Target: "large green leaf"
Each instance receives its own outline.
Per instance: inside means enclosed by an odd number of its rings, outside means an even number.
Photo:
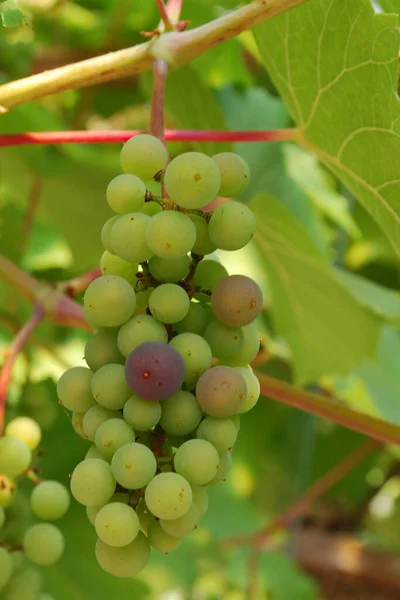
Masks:
[[[396,15],[375,14],[370,0],[310,0],[303,5],[255,28],[254,32],[263,61],[291,112],[299,128],[299,141],[312,151],[343,181],[381,226],[400,255],[400,206],[399,202],[400,182],[398,167],[400,156],[400,108],[397,94],[399,37]]]
[[[308,234],[272,196],[258,195],[252,205],[258,220],[257,244],[264,256],[271,287],[273,302],[273,313],[278,334],[284,336],[292,350],[296,382],[309,383],[324,374],[343,374],[358,365],[363,357],[373,354],[378,339],[379,321],[372,311],[360,305],[336,277],[325,257],[317,250]]]

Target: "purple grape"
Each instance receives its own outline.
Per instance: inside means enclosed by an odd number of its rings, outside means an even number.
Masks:
[[[176,349],[163,342],[150,341],[141,344],[134,349],[129,355],[126,361],[125,369],[126,379],[133,392],[148,400],[160,401],[176,393],[180,388],[182,384],[184,376],[184,361]]]

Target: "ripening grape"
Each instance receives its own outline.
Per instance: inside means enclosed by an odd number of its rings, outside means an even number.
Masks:
[[[97,430],[95,436],[95,443],[97,448],[105,460],[110,461],[118,449],[122,446],[135,440],[135,434],[133,430],[123,419],[118,418],[116,419],[110,419],[104,422]]]
[[[94,399],[102,406],[108,409],[113,410],[122,409],[125,403],[131,395],[131,391],[126,381],[125,374],[125,369],[124,365],[118,364],[108,364],[99,368],[93,376],[91,383],[91,389]]]
[[[172,160],[165,172],[164,183],[168,194],[175,203],[185,208],[192,209],[197,209],[201,208],[213,200],[217,194],[221,184],[221,177],[219,169],[216,163],[210,157],[198,152],[188,152],[179,155]]]
[[[144,180],[154,178],[160,171],[164,170],[167,163],[168,157],[167,151],[163,143],[157,138],[148,134],[139,134],[129,139],[124,145],[121,151],[120,158],[122,170],[126,173],[133,174]]]
[[[160,322],[168,324],[172,324],[182,320],[187,314],[189,310],[190,302],[188,295],[184,289],[175,283],[164,283],[154,289],[149,298],[149,308],[153,316]]]
[[[108,573],[117,577],[124,577],[131,578],[138,574],[146,565],[150,557],[150,545],[145,535],[140,531],[135,538],[130,544],[120,547],[115,547],[105,544],[102,540],[98,539],[96,543],[95,550],[96,558],[100,566]]]
[[[139,212],[140,212],[147,215],[151,217],[161,212],[162,212],[163,208],[162,207],[158,202],[154,201],[148,201],[140,208]]]
[[[159,523],[164,531],[175,538],[180,538],[191,533],[195,529],[196,529],[201,516],[198,506],[193,502],[189,510],[183,515],[177,519],[171,520],[160,519]]]
[[[260,335],[257,326],[253,323],[252,323],[241,328],[244,336],[243,345],[237,354],[229,358],[224,359],[224,363],[231,366],[241,366],[252,362],[258,354],[260,347]]]
[[[197,429],[196,434],[197,438],[206,440],[212,444],[220,454],[229,450],[230,450],[237,440],[238,431],[233,421],[229,418],[218,418],[207,416],[200,424]]]
[[[12,478],[21,475],[29,466],[31,462],[31,452],[26,443],[19,439],[14,437],[0,437],[0,472]]]
[[[87,452],[85,456],[85,459],[93,458],[97,458],[102,459],[104,460],[100,452],[99,452],[94,444],[92,444]]]
[[[106,221],[101,231],[101,242],[104,248],[111,253],[113,253],[113,249],[111,245],[111,241],[110,237],[111,233],[111,230],[114,224],[118,219],[120,215],[115,215],[117,216],[112,217]]]
[[[119,484],[129,490],[140,489],[146,486],[155,475],[157,467],[157,463],[154,454],[148,447],[143,444],[137,443],[129,443],[120,447],[115,453],[112,459],[111,464],[112,473]]]
[[[232,452],[228,451],[219,455],[219,464],[220,466],[218,471],[214,478],[206,485],[210,486],[215,485],[225,480],[231,468],[232,464]]]
[[[247,391],[247,395],[244,403],[238,412],[240,414],[245,413],[252,409],[256,404],[259,398],[260,394],[260,383],[249,365],[248,367],[236,367],[235,369],[241,374],[244,379],[246,383]]]
[[[222,264],[215,260],[208,259],[204,259],[197,265],[193,280],[193,284],[198,287],[205,290],[213,291],[219,282],[228,276],[228,273],[226,269]],[[202,300],[209,301],[209,297],[202,294],[196,293],[195,296]]]
[[[213,356],[223,360],[234,356],[241,351],[244,341],[244,334],[240,328],[229,327],[217,320],[212,320],[207,326],[204,332],[204,337],[210,346]]]
[[[111,209],[115,212],[121,214],[125,214],[130,212],[134,212],[140,209],[144,202],[146,193],[146,188],[144,183],[140,178],[135,175],[129,174],[122,174],[114,178],[108,185],[106,193],[107,201]]]
[[[140,522],[140,526],[143,532],[147,533],[148,528],[155,520],[154,515],[149,511],[143,498],[139,502],[138,506],[136,508],[136,512],[138,516]]]
[[[62,374],[57,384],[57,393],[60,403],[68,409],[77,412],[84,412],[96,403],[91,391],[91,385],[93,374],[91,370],[85,367],[77,366],[69,369]]]
[[[175,336],[170,342],[169,346],[175,349],[180,355],[183,360],[184,368],[184,381],[190,383],[197,381],[201,374],[207,370],[211,366],[212,360],[212,351],[206,340],[197,334],[189,333],[185,333]]]
[[[102,275],[115,275],[124,278],[131,284],[136,283],[136,275],[138,271],[138,264],[136,263],[129,262],[118,256],[105,250],[100,259],[100,267]]]
[[[21,567],[20,565],[18,571],[14,568],[11,579],[8,582],[2,591],[1,600],[42,600],[40,593],[42,582],[42,574],[36,567]],[[14,559],[16,552],[12,552],[12,559]]]
[[[116,483],[109,464],[103,460],[93,458],[86,459],[78,464],[72,474],[70,484],[72,494],[78,502],[86,506],[97,506],[106,503],[111,497],[115,491]]]
[[[186,435],[194,431],[200,422],[202,417],[202,412],[194,395],[187,391],[181,390],[162,402],[162,413],[160,421],[160,425],[168,434],[182,436]]]
[[[58,561],[63,553],[65,544],[63,535],[57,527],[48,523],[41,523],[29,527],[25,534],[23,541],[23,545],[26,556],[34,563],[43,566],[51,565]]]
[[[212,241],[209,234],[208,228],[208,224],[205,217],[192,214],[190,218],[195,226],[196,230],[196,240],[194,245],[192,249],[192,253],[202,256],[209,254],[215,251],[217,247]]]
[[[110,363],[118,363],[123,364],[125,361],[119,350],[117,342],[118,329],[108,328],[101,328],[91,336],[85,346],[84,357],[88,365],[92,371],[96,371],[101,367]]]
[[[240,416],[237,414],[230,416],[229,418],[234,424],[238,432],[240,431],[241,425]]]
[[[96,432],[100,425],[109,419],[116,418],[122,418],[121,413],[115,410],[111,410],[107,409],[100,405],[96,403],[85,413],[83,420],[83,429],[86,435],[89,440],[94,442]]]
[[[28,417],[17,417],[10,421],[6,427],[5,434],[8,437],[14,437],[19,439],[26,443],[30,450],[34,450],[39,445],[41,438],[41,430],[36,421]]]
[[[6,518],[6,516],[5,511],[3,507],[0,507],[0,529],[4,526]]]
[[[57,481],[48,480],[41,482],[33,489],[30,500],[33,513],[40,518],[46,520],[55,520],[61,518],[68,511],[70,504],[70,496],[66,487]]]
[[[9,552],[4,548],[0,546],[0,590],[10,580],[13,569],[13,563]]]
[[[92,525],[95,525],[95,520],[100,510],[105,506],[112,503],[118,503],[129,504],[129,494],[121,492],[119,494],[118,492],[113,494],[113,495],[106,503],[99,506],[86,506],[86,513],[89,520]]]
[[[225,366],[215,366],[204,373],[197,382],[196,391],[197,400],[200,406],[208,415],[219,418],[228,417],[238,412],[244,404],[247,394],[247,388],[244,378],[233,368]]]
[[[179,474],[171,472],[157,474],[147,486],[145,492],[145,501],[148,508],[154,515],[160,519],[175,519],[185,514],[190,508],[193,497],[191,488],[187,480]]]
[[[146,239],[146,230],[151,218],[147,215],[137,212],[133,212],[120,216],[113,225],[110,234],[110,241],[113,253],[125,260],[134,263],[140,263],[146,261],[154,254],[147,244]]]
[[[201,336],[204,332],[208,322],[208,315],[206,311],[202,305],[198,302],[190,302],[189,310],[185,318],[174,325],[174,329],[179,333],[193,333],[197,334]]]
[[[0,474],[0,507],[4,507],[4,508],[8,507],[11,503],[13,499],[16,487],[14,482],[9,478],[6,475]]]
[[[145,342],[162,342],[166,343],[168,340],[168,335],[167,331],[163,325],[153,317],[150,315],[141,314],[133,317],[123,325],[121,327],[118,334],[118,346],[121,353],[126,357],[131,353],[133,349]]]
[[[208,231],[210,238],[217,248],[230,251],[239,250],[248,244],[256,231],[256,219],[254,213],[245,205],[239,202],[231,201],[218,206],[214,211],[208,225]]]
[[[112,502],[102,507],[97,514],[94,525],[98,536],[104,543],[114,547],[119,547],[128,545],[135,539],[139,532],[140,528],[139,518],[133,508],[124,503],[118,502]]]
[[[148,528],[147,534],[150,545],[155,549],[166,554],[178,548],[181,543],[181,539],[179,537],[173,536],[166,532],[161,526],[160,521],[154,521]]]
[[[164,259],[177,259],[186,255],[192,248],[196,239],[196,230],[194,225],[190,218],[181,212],[170,210],[166,210],[152,217],[148,224],[146,232],[146,240],[148,245],[154,254]]]
[[[147,400],[137,395],[132,395],[127,401],[124,406],[123,415],[126,422],[137,431],[147,431],[155,427],[161,418],[162,412],[161,405],[160,403]]]
[[[88,287],[84,296],[84,309],[85,315],[88,321],[94,328],[105,327],[115,327],[121,325],[129,319],[135,310],[136,304],[136,298],[135,293],[131,285],[124,278],[113,275],[103,275],[92,282]]]
[[[205,488],[200,486],[192,486],[193,502],[198,508],[201,516],[205,514],[208,508],[209,503],[208,496],[207,492]],[[220,470],[220,468],[218,468],[217,475]]]
[[[174,458],[174,463],[175,471],[184,477],[190,484],[199,486],[204,485],[213,479],[219,467],[219,456],[217,451],[212,444],[205,440],[201,439],[191,439],[180,446],[177,451]]]
[[[248,324],[255,320],[262,310],[263,299],[261,290],[255,281],[243,275],[231,275],[220,281],[213,291],[211,298],[211,307],[215,317],[225,324],[232,327],[240,327]]]
[[[217,163],[221,176],[221,183],[218,195],[225,197],[237,197],[247,186],[250,179],[250,169],[246,161],[237,154],[229,152],[224,152],[213,155],[212,159]]]
[[[167,344],[159,342],[146,342],[135,348],[128,356],[125,367],[126,379],[133,392],[149,400],[162,400],[172,395],[181,387],[184,377],[184,363],[178,351]]]
[[[176,283],[184,279],[189,273],[191,262],[189,256],[184,255],[174,259],[165,259],[158,256],[154,256],[148,261],[148,266],[150,273],[157,281],[169,283]]]
[[[88,439],[84,431],[83,426],[83,420],[86,413],[84,412],[73,412],[71,418],[71,423],[74,429],[74,430],[77,434],[78,435],[84,439]]]

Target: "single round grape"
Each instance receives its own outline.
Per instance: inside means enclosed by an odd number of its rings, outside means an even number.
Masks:
[[[136,576],[146,565],[150,557],[150,545],[145,535],[140,531],[135,539],[128,545],[121,547],[115,547],[105,544],[102,540],[98,539],[95,548],[96,559],[103,570],[112,575],[118,577],[124,577],[131,578]]]
[[[87,437],[84,431],[83,426],[83,420],[86,413],[84,412],[73,412],[71,418],[71,423],[73,427],[75,432],[83,439],[87,439]]]
[[[140,208],[139,212],[140,212],[147,215],[151,217],[161,212],[162,212],[163,208],[162,207],[158,202],[154,201],[148,201]]]
[[[13,569],[13,563],[9,552],[4,548],[0,546],[0,590],[8,582],[11,577]]]
[[[161,519],[175,519],[185,514],[191,506],[193,497],[191,488],[187,480],[179,474],[171,472],[157,474],[147,486],[145,492],[145,502],[150,511],[157,517]]]
[[[212,360],[212,352],[210,347],[206,341],[199,335],[192,333],[184,333],[178,335],[171,340],[169,346],[175,349],[180,355],[183,360],[184,366],[184,381],[190,383],[197,381],[201,374],[205,372],[211,366]]]
[[[168,166],[165,172],[164,181],[165,187],[170,198],[177,204],[185,208],[192,209],[197,209],[201,208],[213,200],[218,193],[221,183],[221,176],[218,166],[214,160],[204,154],[197,152],[187,152],[175,157]]]
[[[146,193],[146,188],[144,183],[140,178],[135,175],[129,174],[122,174],[112,179],[107,188],[106,195],[108,204],[113,211],[120,214],[125,214],[130,212],[134,212],[140,209],[144,202]]]
[[[129,493],[118,492],[113,494],[113,495],[106,503],[99,506],[86,506],[86,513],[90,523],[94,526],[97,515],[102,508],[107,505],[113,503],[118,503],[129,504]]]
[[[101,367],[110,363],[124,364],[125,361],[119,350],[117,342],[118,330],[110,328],[101,328],[91,336],[85,346],[84,358],[92,371],[96,371]]]
[[[115,222],[116,222],[120,216],[116,215],[107,220],[103,227],[101,231],[101,242],[104,248],[111,253],[113,253],[113,248],[112,248],[110,236],[111,236],[111,230]]]
[[[11,503],[13,499],[16,487],[14,482],[9,478],[6,475],[0,474],[0,507],[4,507],[4,508],[8,507]]]
[[[138,443],[129,443],[119,448],[115,453],[112,459],[111,464],[112,473],[119,484],[129,490],[140,489],[146,486],[152,479],[156,473],[157,465],[156,459],[152,451],[145,445]]]
[[[85,315],[88,321],[94,328],[105,327],[115,327],[121,325],[129,319],[135,310],[136,304],[136,298],[135,293],[132,287],[124,278],[113,275],[103,275],[92,282],[88,287],[84,296],[84,309]]]
[[[247,388],[244,378],[233,368],[226,366],[215,366],[204,373],[197,382],[196,391],[197,400],[200,406],[208,415],[219,418],[228,417],[238,412],[244,404],[247,394]]]
[[[91,384],[92,393],[96,401],[102,406],[109,409],[114,410],[122,409],[125,403],[131,395],[131,391],[126,381],[125,374],[125,369],[124,365],[118,364],[108,364],[99,368],[93,376]]]
[[[163,143],[157,138],[148,134],[138,134],[127,141],[124,145],[121,151],[120,158],[122,170],[126,173],[133,174],[144,180],[153,178],[161,171],[165,168],[168,158],[168,153]]]
[[[190,218],[195,226],[196,230],[196,241],[192,249],[192,253],[197,255],[202,256],[213,253],[217,248],[215,244],[211,241],[208,230],[208,224],[204,216],[197,215],[191,214]]]
[[[142,498],[136,508],[136,512],[138,516],[140,522],[140,526],[143,532],[147,533],[149,527],[154,521],[155,523],[155,518],[153,514],[149,510],[143,498]]]
[[[204,333],[204,337],[210,346],[213,356],[223,360],[239,353],[244,343],[244,335],[241,328],[235,328],[227,326],[217,320],[212,320],[207,326]]]
[[[137,212],[132,212],[119,217],[112,227],[110,235],[110,241],[113,249],[113,253],[125,260],[134,263],[140,263],[148,260],[153,254],[146,241],[146,229],[151,220],[150,216]]]
[[[256,219],[254,213],[245,205],[239,202],[234,201],[230,201],[219,206],[215,209],[208,225],[208,231],[210,238],[217,248],[230,251],[238,250],[246,246],[252,238],[256,230]]]
[[[91,391],[91,385],[93,374],[91,370],[85,367],[77,366],[69,369],[62,374],[57,384],[57,393],[60,403],[68,409],[77,412],[84,412],[96,403]]]
[[[150,273],[157,281],[171,283],[175,283],[184,279],[189,273],[191,262],[189,256],[184,255],[174,259],[165,259],[158,256],[153,256],[149,261],[148,265]]]
[[[196,438],[203,439],[211,443],[216,449],[219,454],[224,452],[230,450],[235,443],[237,439],[238,432],[236,426],[230,418],[217,418],[208,416],[199,425],[196,432]]]
[[[231,197],[238,196],[248,185],[250,178],[250,168],[246,161],[237,154],[230,152],[223,152],[214,155],[212,158],[217,164],[221,175],[221,184],[218,195],[224,197]]]
[[[132,395],[127,401],[124,406],[123,415],[126,422],[137,431],[148,431],[154,427],[160,420],[162,413],[161,404],[157,402],[147,400],[137,395]]]
[[[166,343],[168,340],[168,334],[166,328],[152,316],[141,314],[133,317],[123,325],[121,327],[118,334],[118,346],[121,353],[126,357],[137,347],[146,342],[162,342]]]
[[[243,333],[244,338],[243,345],[239,352],[232,357],[224,359],[223,363],[233,366],[241,366],[252,362],[258,354],[260,347],[260,336],[258,328],[254,323],[252,323],[241,328]]]
[[[55,520],[60,518],[65,515],[69,508],[70,504],[70,496],[66,487],[57,481],[47,480],[40,483],[33,489],[30,500],[33,513],[40,518],[46,520]]]
[[[174,550],[178,548],[181,543],[181,539],[179,537],[173,536],[166,532],[161,526],[160,521],[154,521],[149,527],[147,532],[148,540],[151,546],[155,549],[167,555]]]
[[[178,391],[182,384],[184,377],[184,362],[176,349],[164,343],[158,342],[146,342],[135,348],[129,355],[126,362],[125,369],[127,381],[133,392],[148,400],[163,400]]]
[[[125,546],[131,543],[139,533],[140,527],[139,519],[134,509],[126,504],[118,502],[113,502],[106,505],[99,510],[95,519],[95,527],[97,535],[102,541],[110,546],[117,547]]]
[[[173,283],[166,283],[156,287],[149,297],[149,308],[153,316],[162,323],[171,324],[175,323],[183,319],[187,314],[189,310],[190,302],[188,295],[184,289],[178,285]]]
[[[12,478],[21,475],[30,465],[32,456],[29,448],[25,442],[15,437],[0,437],[0,472]]]
[[[109,464],[103,460],[93,458],[86,459],[78,464],[72,474],[70,483],[72,495],[80,503],[86,506],[97,506],[106,503],[111,497],[115,491],[116,483]]]
[[[185,256],[192,248],[196,239],[196,230],[194,225],[188,216],[180,212],[171,210],[166,210],[152,217],[148,224],[146,232],[146,238],[148,246],[150,247],[154,254],[164,259],[176,259]]]
[[[246,383],[247,391],[247,395],[244,403],[239,410],[239,414],[245,413],[252,409],[256,404],[260,396],[260,384],[251,367],[236,367],[235,370],[241,374],[244,379]]]
[[[95,437],[95,443],[97,448],[102,455],[102,457],[108,461],[112,461],[111,460],[117,450],[122,446],[135,440],[135,434],[132,428],[122,419],[116,418],[118,419],[110,419],[106,421],[97,429]]]
[[[164,531],[175,538],[180,538],[191,533],[195,529],[196,529],[201,516],[198,506],[193,502],[189,510],[185,514],[178,518],[173,520],[167,520],[161,519],[159,523]]]
[[[198,287],[205,290],[213,291],[219,282],[228,276],[228,273],[226,269],[222,264],[215,260],[208,259],[204,259],[197,265],[193,280],[193,284]],[[196,293],[195,297],[201,299],[205,298],[208,302],[210,298],[203,294]]]
[[[227,277],[219,282],[213,291],[211,298],[211,307],[215,317],[225,324],[232,327],[240,327],[248,324],[255,320],[260,313],[263,307],[263,299],[261,290],[255,281],[243,275],[233,275]]]
[[[118,418],[122,418],[121,413],[115,410],[111,410],[107,409],[97,403],[89,409],[85,414],[83,421],[83,429],[87,437],[90,441],[94,442],[96,432],[100,425],[109,419]]]
[[[100,259],[100,267],[102,275],[115,275],[124,278],[132,285],[136,282],[136,275],[138,271],[138,264],[136,263],[129,262],[118,256],[105,250]]]
[[[198,508],[201,516],[205,514],[208,508],[209,503],[208,496],[206,489],[200,486],[192,486],[193,502]],[[220,469],[218,469],[217,474],[218,473]]]
[[[40,595],[39,597],[42,584],[42,574],[36,567],[29,567],[21,568],[16,572],[14,567],[12,575],[7,584],[1,591],[1,596],[2,600],[42,600]],[[12,552],[12,560],[15,556],[16,552]]]
[[[220,454],[219,461],[220,466],[218,471],[214,478],[206,485],[210,486],[215,485],[225,480],[231,468],[232,464],[232,454],[229,450],[227,452]]]
[[[58,561],[61,557],[64,551],[65,544],[63,535],[57,526],[47,523],[40,523],[32,526],[27,529],[23,541],[23,545],[26,556],[34,563],[43,566],[51,565]]]
[[[175,471],[184,477],[191,485],[206,485],[215,475],[219,467],[219,456],[217,451],[212,444],[205,440],[201,439],[193,439],[182,444],[175,454],[174,461]]]
[[[241,423],[240,418],[238,414],[236,414],[229,417],[229,418],[234,424],[238,432],[239,432],[241,427]]]
[[[85,459],[94,458],[96,458],[104,460],[103,457],[96,447],[95,444],[92,444],[87,452],[85,456]]]
[[[186,435],[194,431],[200,422],[202,417],[202,412],[194,395],[187,391],[181,390],[162,402],[162,415],[160,421],[161,426],[168,434],[182,436]]]
[[[206,312],[204,308],[200,303],[192,301],[190,303],[189,310],[185,318],[174,325],[174,329],[179,333],[193,333],[197,334],[201,336],[204,332],[208,322],[208,317]]]
[[[34,450],[39,445],[41,438],[41,430],[36,421],[31,418],[22,416],[12,419],[5,428],[5,435],[8,437],[14,437],[20,439],[28,446],[30,450]]]
[[[4,526],[6,518],[6,514],[4,508],[2,507],[0,507],[0,529]]]

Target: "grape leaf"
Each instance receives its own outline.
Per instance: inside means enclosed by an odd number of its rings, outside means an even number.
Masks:
[[[374,354],[379,334],[379,319],[367,308],[361,306],[336,277],[327,260],[316,248],[312,240],[302,226],[293,219],[289,212],[272,197],[259,194],[251,204],[258,221],[258,231],[254,239],[264,257],[271,287],[273,304],[272,309],[277,332],[286,339],[292,349],[295,379],[299,383],[309,383],[323,375],[344,373],[358,365],[363,357]]]
[[[379,2],[379,6],[386,12],[399,13],[400,11],[400,0],[380,0]]]
[[[20,10],[14,0],[5,0],[0,3],[0,16],[1,22],[4,27],[22,27],[26,21],[24,13]]]
[[[376,220],[400,256],[400,180],[398,172],[400,157],[400,108],[397,94],[399,39],[396,15],[376,14],[369,0],[311,0],[303,5],[255,28],[254,33],[263,61],[299,127],[299,142],[309,149],[338,176]]]

